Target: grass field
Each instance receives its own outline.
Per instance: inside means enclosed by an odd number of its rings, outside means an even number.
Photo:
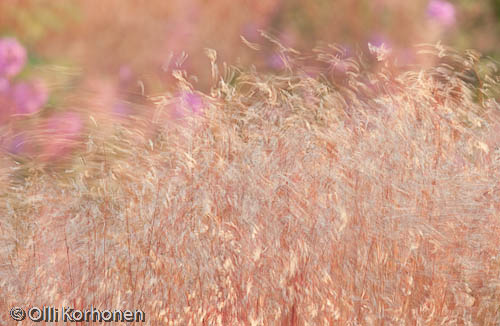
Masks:
[[[301,56],[282,49],[283,63],[289,66],[281,73],[260,73],[249,67],[226,67],[212,57],[213,88],[205,94],[192,89],[187,75],[177,71],[178,91],[150,97],[151,115],[117,121],[98,115],[85,118],[89,130],[72,154],[57,162],[24,160],[13,164],[15,157],[3,156],[0,185],[0,324],[16,325],[7,312],[13,307],[51,306],[58,307],[144,310],[147,325],[498,325],[500,321],[500,151],[500,115],[494,70],[475,72],[475,58],[429,47],[433,64],[417,67],[397,67],[383,57],[369,65],[359,57],[342,61],[334,48],[316,52],[314,75],[301,62]]]

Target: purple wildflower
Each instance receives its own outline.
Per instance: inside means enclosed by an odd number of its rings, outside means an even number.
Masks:
[[[190,108],[192,112],[196,114],[201,112],[203,108],[203,104],[202,99],[198,94],[194,93],[186,93],[183,95],[183,99],[188,106]]]
[[[192,113],[195,114],[201,114],[204,106],[201,96],[195,93],[189,92],[184,92],[179,96],[179,101],[175,103],[174,112],[174,118],[182,118],[188,114]]]
[[[43,83],[39,81],[33,81],[30,83],[26,82],[22,82],[18,83],[13,86],[11,95],[16,108],[17,113],[23,114],[27,114],[34,113],[40,110],[43,105],[45,105],[48,98],[48,93],[47,89]]]
[[[0,76],[0,96],[5,95],[8,91],[10,87],[10,84],[8,79]]]
[[[0,41],[0,76],[10,77],[15,75],[19,73],[25,65],[27,56],[25,48],[14,38],[2,38]]]
[[[431,0],[427,7],[427,16],[433,20],[444,26],[452,26],[455,22],[455,7],[450,2],[442,0]]]

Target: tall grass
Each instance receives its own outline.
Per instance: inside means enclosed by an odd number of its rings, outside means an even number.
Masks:
[[[499,126],[494,77],[480,72],[472,82],[463,76],[471,76],[475,60],[444,50],[439,52],[442,63],[426,68],[395,68],[389,60],[370,67],[361,57],[341,61],[335,49],[316,51],[317,78],[304,73],[300,55],[283,49],[282,55],[289,68],[281,75],[259,73],[252,69],[218,66],[212,51],[214,85],[209,94],[200,94],[205,106],[202,114],[188,115],[181,122],[168,119],[174,95],[152,97],[157,106],[153,117],[121,124],[93,117],[85,146],[63,165],[21,165],[2,171],[3,190],[0,205],[0,323],[14,325],[7,314],[11,306],[69,306],[74,308],[143,309],[149,325],[496,325],[500,322],[500,236],[499,166],[494,129]],[[193,91],[186,75],[176,73],[180,89]]]

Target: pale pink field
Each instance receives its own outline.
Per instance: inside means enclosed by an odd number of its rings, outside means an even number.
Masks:
[[[145,325],[498,325],[500,321],[500,168],[498,103],[491,92],[499,87],[492,76],[481,75],[479,85],[462,80],[460,73],[473,71],[474,58],[443,52],[455,64],[454,69],[435,63],[418,69],[396,69],[383,57],[377,66],[367,66],[356,59],[341,61],[331,52],[317,53],[322,74],[311,78],[291,58],[290,69],[280,74],[258,73],[251,69],[225,68],[213,61],[213,87],[206,95],[192,90],[188,79],[179,74],[179,92],[150,99],[158,106],[151,116],[119,123],[99,115],[85,120],[90,131],[69,162],[11,165],[5,157],[0,182],[0,324],[15,325],[8,312],[13,307],[53,306],[80,309],[142,309],[146,315]]]

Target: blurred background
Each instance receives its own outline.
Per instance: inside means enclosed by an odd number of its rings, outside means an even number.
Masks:
[[[309,51],[320,44],[335,43],[354,51],[368,51],[368,44],[390,48],[399,62],[412,63],[415,59],[415,44],[441,42],[458,50],[475,49],[497,61],[500,57],[500,0],[418,0],[410,1],[388,0],[231,0],[171,0],[167,1],[77,0],[60,1],[44,0],[10,0],[0,2],[0,143],[3,152],[20,159],[24,157],[36,157],[43,160],[56,160],[71,151],[89,125],[86,114],[106,114],[117,119],[136,114],[150,106],[144,95],[160,94],[172,85],[172,69],[181,68],[196,77],[191,80],[196,89],[207,91],[211,83],[210,62],[203,50],[208,47],[217,51],[218,62],[247,66],[254,65],[261,71],[279,72],[284,66],[274,43],[261,36],[260,30],[266,31],[284,45],[302,51]],[[186,101],[195,106],[201,101],[196,97],[188,94]],[[260,47],[259,52],[250,49],[241,38]]]

